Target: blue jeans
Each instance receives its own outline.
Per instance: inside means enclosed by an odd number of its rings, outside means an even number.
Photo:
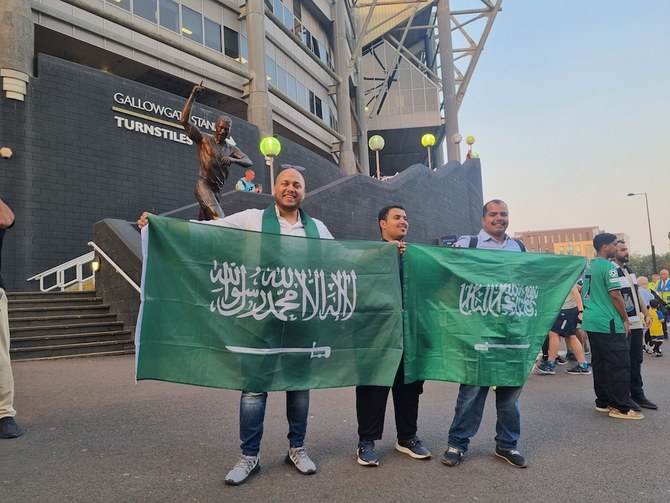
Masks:
[[[263,432],[263,427],[267,396],[267,392],[255,393],[243,391],[240,400],[240,416],[239,423],[242,454],[249,456],[254,456],[258,455]],[[288,439],[291,447],[303,447],[306,433],[309,407],[309,391],[286,391],[286,412],[289,428]]]
[[[486,398],[489,388],[462,384],[459,390],[454,418],[449,431],[448,445],[456,448],[466,453],[471,437],[477,433],[482,419]],[[516,449],[520,436],[520,410],[518,400],[523,387],[496,387],[496,406],[497,412],[496,435],[495,440],[498,447],[504,450]]]

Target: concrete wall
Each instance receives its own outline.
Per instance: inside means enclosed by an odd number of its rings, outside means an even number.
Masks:
[[[117,103],[114,99],[115,92],[180,111],[186,99],[147,86],[45,55],[39,55],[36,76],[31,80],[25,103],[0,98],[0,146],[11,147],[15,155],[10,159],[0,159],[0,196],[11,205],[17,215],[16,224],[5,237],[3,251],[3,276],[10,290],[31,290],[38,287],[24,281],[29,277],[90,251],[86,243],[92,239],[93,224],[105,218],[133,220],[144,210],[162,213],[194,202],[193,188],[197,175],[196,150],[193,146],[117,127],[115,116],[163,127],[177,137],[183,130],[111,110],[117,107],[177,124],[178,120]],[[268,172],[258,146],[260,138],[257,128],[234,117],[232,135],[239,147],[251,157],[259,179],[269,191]],[[337,166],[314,154],[308,158],[314,170],[307,183],[313,188],[342,176]],[[283,149],[275,162],[303,164],[307,158],[304,148],[283,139]],[[214,122],[221,113],[217,110],[196,105],[192,114]],[[243,169],[233,166],[228,184],[233,188],[235,181],[243,175]]]

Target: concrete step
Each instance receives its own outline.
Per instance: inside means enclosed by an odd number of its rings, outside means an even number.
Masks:
[[[124,341],[133,340],[133,333],[129,330],[117,330],[115,331],[91,332],[67,334],[60,334],[36,336],[12,337],[11,342],[11,348],[15,350],[40,346],[48,346],[77,344],[91,342],[100,342],[124,340]]]
[[[10,336],[12,340],[16,337],[52,335],[81,333],[92,332],[98,332],[110,330],[123,330],[123,322],[119,321],[109,321],[104,323],[76,323],[57,325],[41,325],[17,327],[10,329]]]
[[[59,306],[64,305],[81,306],[102,304],[102,298],[94,296],[84,297],[68,297],[64,298],[56,297],[36,298],[14,299],[9,296],[12,294],[8,294],[8,301],[9,309],[28,308],[34,307],[37,308]]]
[[[10,331],[18,328],[25,327],[56,326],[69,326],[74,324],[87,323],[96,323],[105,324],[116,320],[116,315],[109,313],[103,313],[101,314],[84,314],[72,315],[50,316],[30,316],[15,318],[10,318],[9,323],[10,327]]]
[[[49,359],[78,356],[84,356],[103,353],[108,354],[126,354],[134,352],[134,345],[132,340],[121,340],[117,341],[106,341],[74,344],[52,345],[10,349],[11,360],[16,361],[40,359]]]
[[[46,307],[47,306],[8,308],[8,314],[10,319],[27,318],[50,316],[80,315],[83,314],[105,314],[109,313],[110,306],[106,304],[83,304],[81,305],[57,305]]]
[[[7,296],[10,303],[13,301],[40,300],[62,301],[63,299],[80,300],[78,299],[96,298],[96,291],[84,291],[80,292],[76,291],[65,291],[63,292],[7,292]]]

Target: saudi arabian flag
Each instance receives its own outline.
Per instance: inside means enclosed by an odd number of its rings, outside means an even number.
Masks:
[[[292,237],[238,230],[160,217],[150,216],[150,225],[143,232],[144,262],[141,305],[136,334],[137,360],[136,377],[215,387],[252,391],[301,390],[362,384],[391,386],[402,355],[402,314],[397,245],[392,243],[351,242]]]
[[[522,386],[531,370],[540,349],[564,301],[585,267],[586,259],[582,257],[462,248],[454,248],[420,245],[408,245],[404,257],[404,302],[405,382],[420,380],[442,380],[482,386]]]

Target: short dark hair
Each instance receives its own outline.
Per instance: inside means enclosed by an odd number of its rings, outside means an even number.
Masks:
[[[399,209],[403,211],[406,211],[404,207],[402,205],[394,204],[396,205],[391,205],[383,207],[379,212],[378,215],[378,222],[382,220],[386,220],[387,217],[390,210],[395,208]]]
[[[488,209],[489,208],[487,208],[490,203],[499,204],[505,205],[507,208],[507,204],[503,201],[499,199],[492,199],[484,204],[482,213],[482,217],[485,217],[487,213]]]
[[[617,244],[626,244],[625,240],[621,239],[617,239]]]
[[[593,239],[593,246],[596,252],[599,252],[602,247],[606,245],[610,244],[618,240],[618,237],[614,234],[604,232],[596,235]]]
[[[654,298],[649,301],[649,306],[656,309],[657,308],[661,305],[660,304],[658,300]]]

